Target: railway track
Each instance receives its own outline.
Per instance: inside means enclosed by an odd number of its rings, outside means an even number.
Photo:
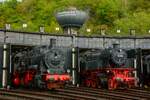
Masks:
[[[1,98],[5,100],[6,97],[6,99],[9,100],[17,100],[15,99],[14,98],[18,98],[17,99],[19,98],[19,100],[23,99],[24,100],[61,100],[59,99],[64,100],[69,100],[73,98],[68,96],[56,94],[53,92],[49,93],[48,91],[34,91],[30,90],[32,91],[28,90],[2,90],[1,88],[0,93],[1,97],[2,96],[0,99],[1,100]],[[14,99],[10,98],[12,99],[7,99],[8,98],[10,97],[14,97],[12,98]]]
[[[93,96],[87,96],[86,93],[84,93],[85,95],[74,92],[75,93],[71,92],[61,91],[64,89],[60,90],[62,89],[58,90],[60,89],[52,91],[38,91],[40,90],[36,91],[22,90],[0,90],[0,93],[2,97],[2,99],[4,98],[4,100],[7,96],[7,98],[13,97],[14,98],[19,98],[19,100],[21,99],[26,100],[53,100],[51,99],[56,100],[98,100],[96,99],[102,100],[106,100],[101,98],[96,98]],[[17,99],[7,99],[6,100],[15,100]]]
[[[111,100],[141,100],[141,98],[139,97],[132,96],[128,95],[124,95],[124,94],[120,92],[121,93],[117,93],[113,91],[104,90],[98,89],[87,88],[83,87],[77,88],[72,87],[68,87],[67,86],[66,91],[70,90],[75,91],[79,93],[78,91],[86,92],[87,94],[91,93],[89,94],[94,94],[96,96],[100,98],[103,98]]]
[[[139,90],[135,89],[117,90],[111,91],[99,89],[88,88],[84,87],[75,87],[69,86],[63,89],[57,89],[52,91],[36,90],[19,90],[21,89],[13,90],[6,90],[0,89],[0,100],[150,100],[150,91]]]
[[[103,95],[104,99],[106,97],[107,99],[124,100],[128,99],[135,100],[150,100],[150,91],[141,90],[133,89],[116,90],[112,91],[99,89],[88,88],[84,87],[77,88],[71,87],[67,87],[67,90],[73,90],[80,91],[84,91],[90,93],[88,92],[95,94],[97,94],[102,97]]]
[[[127,90],[138,92],[146,93],[150,93],[150,88],[145,88],[147,89],[142,88],[139,88],[135,89],[129,89]]]
[[[59,91],[70,93],[73,93],[85,95],[91,97],[96,100],[102,100],[100,99],[109,100],[107,99],[112,100],[125,100],[125,97],[118,97],[120,96],[116,97],[116,94],[114,98],[114,95],[110,94],[109,92],[109,94],[102,92],[104,93],[100,92],[102,93],[95,93],[91,91],[86,90],[88,91],[83,90],[69,89],[65,89],[67,90],[62,89],[60,90],[59,88]],[[89,99],[88,98],[88,100],[89,100]]]
[[[63,97],[62,95],[62,97],[55,95],[48,95],[50,96],[41,94],[40,95],[40,91],[39,93],[35,91],[31,91],[21,90],[8,90],[0,89],[0,100],[17,100],[15,99],[20,100],[46,100],[50,99],[48,100],[52,99],[56,100],[54,99],[58,100],[59,98],[63,98]],[[65,98],[64,96],[64,100],[65,99],[68,97]]]
[[[145,99],[150,100],[150,91],[148,91],[141,89],[127,89],[125,90],[116,90],[119,92],[123,92],[127,95],[136,95],[134,96],[139,97]]]

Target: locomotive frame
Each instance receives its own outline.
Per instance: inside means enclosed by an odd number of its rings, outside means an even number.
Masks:
[[[84,71],[80,74],[82,75],[80,76],[85,76],[89,78],[85,78],[82,82],[81,85],[94,88],[108,88],[110,90],[121,88],[134,88],[136,84],[136,80],[137,81],[134,76],[129,76],[130,74],[128,73],[134,73],[132,72],[136,70],[135,69],[127,68],[103,68],[105,69],[101,69],[91,70]],[[83,78],[85,77],[81,77]]]

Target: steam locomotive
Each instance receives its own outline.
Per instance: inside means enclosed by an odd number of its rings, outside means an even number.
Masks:
[[[118,44],[114,44],[113,47],[104,49],[102,50],[88,50],[80,54],[80,84],[84,86],[96,88],[96,87],[103,88],[113,89],[122,88],[131,88],[136,86],[137,80],[135,77],[134,58],[129,56],[128,55],[128,51],[120,48]]]
[[[19,52],[15,55],[13,60],[14,64],[13,63],[14,68],[12,82],[15,87],[23,86],[26,87],[44,88],[48,89],[64,87],[64,85],[70,81],[71,79],[70,71],[72,68],[72,52],[71,48],[58,47],[46,46],[37,46],[39,47],[34,47],[33,49],[20,52]],[[79,50],[79,52],[76,60],[77,60],[79,67],[75,70],[80,70],[77,76],[78,76],[80,85],[90,87],[97,88],[95,87],[102,88],[114,89],[121,88],[132,88],[137,86],[137,80],[135,76],[136,69],[134,67],[135,63],[134,65],[135,56],[132,56],[131,53],[132,50],[126,50],[119,47],[119,44],[113,44],[113,47],[102,49]],[[148,58],[147,56],[145,61],[149,61],[149,56]],[[149,66],[149,63],[146,63],[146,66]]]
[[[68,48],[63,48],[47,46],[37,46],[30,50],[19,52],[14,56],[14,65],[13,63],[14,68],[12,82],[15,88],[16,87],[20,87],[18,86],[41,88],[49,89],[58,88],[64,87],[65,84],[70,81],[71,77],[70,78],[69,70],[71,65],[70,58],[71,60],[70,49]]]

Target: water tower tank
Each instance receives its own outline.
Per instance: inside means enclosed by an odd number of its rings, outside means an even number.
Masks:
[[[84,11],[78,10],[75,8],[69,8],[68,10],[59,12],[56,13],[56,19],[60,25],[64,30],[65,33],[70,34],[74,34],[75,30],[76,30],[82,27],[83,23],[84,24],[88,17],[88,14]]]

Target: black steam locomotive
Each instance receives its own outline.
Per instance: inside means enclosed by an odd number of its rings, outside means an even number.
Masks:
[[[136,82],[136,78],[134,76],[134,65],[132,56],[130,59],[128,56],[127,51],[118,47],[119,45],[114,43],[113,48],[109,48],[101,50],[89,50],[85,52],[80,55],[80,62],[81,74],[81,78],[80,80],[82,85],[89,87],[103,87],[111,89],[115,89],[121,87],[127,87],[132,88],[130,87],[135,87]]]
[[[69,70],[71,65],[70,58],[71,60],[70,49],[68,48],[63,48],[47,46],[37,46],[39,47],[35,47],[32,49],[27,51],[23,51],[18,53],[14,56],[14,63],[13,84],[16,87],[20,86],[31,87],[47,88],[49,89],[62,87],[64,86],[66,82],[70,81],[70,74],[67,72],[68,68]]]
[[[55,47],[49,46],[38,46],[30,50],[19,52],[15,55],[13,60],[14,64],[13,63],[14,68],[13,81],[13,85],[16,87],[21,86],[30,87],[49,88],[47,89],[63,87],[65,83],[71,80],[71,77],[69,73],[72,68],[72,53],[71,48],[58,47],[54,46]],[[78,63],[79,67],[78,67],[80,71],[77,76],[79,75],[80,84],[84,86],[96,88],[97,87],[102,88],[115,89],[124,87],[129,88],[136,87],[137,81],[135,74],[136,69],[134,67],[135,53],[131,54],[132,50],[126,50],[121,48],[120,49],[118,44],[114,44],[113,47],[102,49],[79,50],[78,57],[77,59],[74,59],[78,61]],[[145,57],[146,61],[148,62],[149,58],[150,57]],[[145,63],[145,66],[149,66],[149,64],[150,63]]]

